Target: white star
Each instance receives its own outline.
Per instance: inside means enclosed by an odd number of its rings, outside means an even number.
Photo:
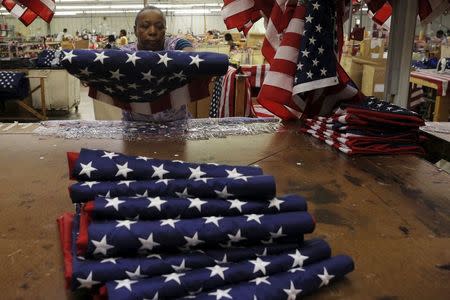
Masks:
[[[298,63],[297,66],[297,70],[302,70],[303,66],[303,64],[302,63]]]
[[[91,177],[91,173],[92,171],[96,171],[97,169],[92,166],[92,161],[91,161],[87,164],[80,163],[82,169],[79,174],[79,175],[86,174],[89,178]]]
[[[287,293],[288,297],[287,300],[295,300],[297,298],[297,294],[301,293],[302,290],[300,289],[296,289],[292,281],[290,281],[290,288],[288,289],[283,289],[284,292]]]
[[[310,52],[306,49],[302,51],[301,50],[302,55],[306,57],[308,57]]]
[[[159,179],[154,183],[163,183],[167,186],[169,181],[173,180],[175,179]]]
[[[279,229],[276,233],[270,232],[271,238],[279,238],[287,235],[285,234],[283,234],[282,231],[282,227],[281,225]]]
[[[225,271],[229,269],[228,267],[222,267],[218,265],[213,266],[215,267],[207,267],[207,269],[211,271],[210,277],[212,277],[216,275],[218,275],[223,279],[225,279],[224,272]]]
[[[313,66],[317,66],[319,62],[316,58],[313,60],[312,59],[313,65]]]
[[[167,89],[163,89],[158,92],[158,96],[162,95],[162,94],[166,93]]]
[[[120,85],[118,85],[117,84],[116,89],[122,91],[123,93],[126,89],[122,86]]]
[[[242,180],[246,182],[248,182],[247,178],[251,177],[253,176],[241,176],[233,178],[235,180]]]
[[[266,273],[266,265],[267,267],[270,263],[271,262],[266,262],[262,260],[259,257],[255,259],[257,260],[250,260],[249,262],[253,264],[254,264],[254,268],[253,273],[260,271],[265,275]]]
[[[189,268],[186,268],[185,264],[185,260],[184,258],[179,266],[177,265],[171,265],[171,266],[174,270],[174,271],[178,273],[186,270],[189,270]]]
[[[64,58],[60,61],[68,60],[71,64],[72,62],[72,58],[76,57],[78,56],[73,54],[73,50],[69,52],[64,52],[63,50],[64,56]]]
[[[164,169],[164,164],[162,164],[158,167],[152,166],[152,167],[154,171],[152,178],[155,177],[159,177],[157,178],[163,179],[164,174],[166,174],[170,172]]]
[[[109,262],[115,264],[117,264],[117,258],[106,258],[102,260],[101,259],[100,263],[105,263]]]
[[[198,69],[199,67],[200,62],[204,61],[204,59],[199,58],[199,55],[194,56],[196,57],[190,56],[190,57],[192,61],[191,61],[190,65],[195,64],[197,67]]]
[[[144,275],[142,275],[141,272],[141,268],[139,265],[134,272],[126,271],[125,271],[127,275],[130,279],[136,279],[141,278],[146,276]]]
[[[130,95],[130,100],[139,100],[139,96],[135,95],[131,96]]]
[[[188,194],[187,188],[184,188],[183,192],[175,192],[176,195],[180,198],[187,198],[192,196]]]
[[[188,208],[192,208],[193,207],[197,208],[198,211],[201,212],[201,206],[206,203],[208,202],[206,201],[204,201],[199,198],[188,198],[188,199],[190,202],[190,204]]]
[[[126,202],[126,201],[119,200],[119,198],[117,197],[113,198],[105,198],[106,202],[107,200],[107,205],[106,203],[105,208],[113,206],[118,212],[119,208],[118,208],[120,204]]]
[[[131,183],[136,181],[134,180],[121,180],[117,185],[125,184],[128,188],[130,184]]]
[[[80,70],[80,74],[88,77],[93,73],[88,71],[88,67],[85,68]]]
[[[114,246],[107,244],[106,235],[104,235],[100,241],[96,241],[94,240],[90,241],[94,244],[95,248],[93,255],[94,254],[100,253],[106,256],[108,250],[114,248]]]
[[[200,167],[199,165],[196,169],[188,167],[191,172],[191,174],[189,178],[187,179],[195,179],[202,178],[200,177],[206,174],[206,173],[201,171]]]
[[[202,177],[204,178],[198,178],[193,180],[196,181],[204,181],[202,182],[207,183],[208,180],[213,178]]]
[[[153,258],[162,259],[161,255],[153,253],[148,255],[147,254],[147,258]]]
[[[249,214],[244,216],[248,217],[247,218],[247,222],[254,220],[255,221],[260,224],[261,224],[261,222],[260,218],[264,216],[262,215],[253,214]]]
[[[167,202],[168,201],[162,200],[159,196],[154,198],[149,197],[146,199],[148,199],[150,203],[149,202],[148,208],[154,207],[161,211],[161,205]]]
[[[225,170],[228,174],[227,178],[234,178],[243,176],[243,174],[239,173],[235,167],[234,169],[230,171],[231,170]]]
[[[80,284],[81,285],[77,288],[88,288],[88,289],[92,288],[93,285],[101,283],[101,282],[92,280],[92,275],[93,277],[92,271],[91,271],[88,276],[88,277],[84,279],[82,278],[76,278]]]
[[[163,54],[165,55],[160,55],[158,52],[158,56],[160,57],[160,61],[159,59],[158,64],[163,63],[164,63],[164,64],[167,68],[168,62],[169,61],[174,59],[170,58],[169,58],[167,53]]]
[[[280,204],[284,203],[285,201],[279,199],[275,197],[273,199],[269,201],[270,203],[268,207],[268,208],[275,207],[279,210],[280,210]]]
[[[178,72],[180,73],[174,73],[174,75],[170,78],[174,79],[177,78],[181,80],[187,79],[186,78],[186,77],[183,73],[183,71]]]
[[[316,27],[316,32],[317,32],[321,33],[322,27],[319,23]]]
[[[325,286],[329,284],[330,280],[336,276],[332,275],[329,275],[326,268],[324,266],[324,273],[322,274],[317,274],[317,275],[322,281],[319,287]]]
[[[106,198],[110,198],[110,190],[108,190],[108,192],[104,195],[100,195],[98,196],[102,196]]]
[[[151,160],[151,158],[143,156],[139,156],[135,159],[137,160],[141,160],[148,161],[150,158]]]
[[[218,264],[223,264],[228,263],[227,259],[227,255],[225,253],[223,259],[219,261],[220,260],[215,260],[215,263]]]
[[[127,173],[132,172],[134,171],[130,168],[128,168],[128,162],[127,162],[122,165],[118,164],[116,164],[116,166],[118,169],[118,170],[115,176],[117,176],[116,177],[121,175],[125,178],[127,178]]]
[[[154,241],[153,238],[153,233],[151,233],[148,237],[147,239],[139,238],[138,238],[142,245],[139,249],[142,250],[146,249],[148,250],[152,250],[155,246],[159,246],[160,244]]]
[[[214,223],[218,228],[219,226],[218,221],[222,219],[223,219],[223,217],[211,216],[209,217],[203,217],[206,221],[205,220],[205,224],[212,223]]]
[[[158,85],[161,85],[165,79],[165,76],[164,76],[160,78],[157,82]]]
[[[264,277],[258,277],[250,281],[251,282],[255,282],[256,285],[258,285],[262,283],[264,283],[270,285],[272,284],[267,280],[270,277],[266,276]]]
[[[116,228],[121,227],[125,227],[130,230],[131,228],[130,229],[131,224],[133,224],[137,223],[137,221],[123,220],[117,220],[118,224],[117,223]]]
[[[124,63],[132,62],[134,66],[135,64],[136,66],[136,60],[142,59],[140,57],[136,56],[136,53],[135,52],[131,54],[131,55],[127,53],[126,53],[128,57],[127,61]]]
[[[135,83],[131,83],[133,84],[128,84],[128,87],[131,89],[137,89],[138,87],[139,86]]]
[[[317,2],[316,2],[311,5],[313,5],[313,9],[315,10],[319,10],[320,4]]]
[[[142,76],[143,76],[142,80],[146,80],[150,82],[151,82],[152,79],[157,77],[155,76],[153,76],[151,72],[151,71],[150,69],[147,73],[141,72]]]
[[[227,188],[227,186],[223,186],[225,187],[221,190],[223,191],[214,190],[214,191],[220,199],[221,198],[226,199],[234,195],[230,193],[228,193]]]
[[[175,223],[180,221],[181,220],[169,219],[164,219],[166,220],[161,220],[161,226],[169,225],[170,226],[174,228],[175,228]]]
[[[307,78],[308,78],[312,79],[313,75],[314,74],[310,71],[308,72],[307,73]]]
[[[239,210],[239,212],[242,212],[242,206],[246,204],[247,202],[240,201],[239,199],[235,199],[233,200],[228,200],[226,201],[230,202],[230,206],[229,209],[235,208]]]
[[[228,236],[231,242],[238,242],[242,240],[245,240],[246,238],[241,236],[241,230],[239,229],[235,235],[228,234]]]
[[[100,157],[103,157],[108,158],[112,160],[115,157],[120,155],[113,153],[115,152],[110,152],[104,151],[104,155]]]
[[[186,239],[186,245],[184,245],[188,247],[192,246],[195,246],[201,243],[204,243],[204,241],[198,239],[198,233],[195,233],[192,238],[187,236],[184,236],[185,241]]]
[[[289,270],[288,271],[288,272],[293,273],[300,271],[304,271],[306,270],[301,267],[296,267],[298,268],[293,268]]]
[[[101,182],[93,181],[89,181],[85,182],[79,186],[89,186],[89,188],[92,188],[93,185],[98,184]]]
[[[323,54],[324,50],[324,49],[322,46],[318,48],[319,54]]]
[[[125,75],[120,74],[120,70],[119,68],[115,71],[110,71],[111,75],[112,73],[111,78],[117,79],[115,80],[120,80],[120,77]]]
[[[162,276],[166,278],[164,281],[165,282],[171,281],[172,280],[177,282],[177,283],[181,285],[180,278],[180,277],[186,275],[183,273],[170,273],[172,274],[162,275]]]
[[[123,280],[116,280],[114,281],[118,284],[117,285],[115,288],[116,290],[122,287],[124,287],[128,289],[130,291],[132,291],[131,285],[139,281],[135,280],[125,279]]]
[[[320,71],[322,76],[326,76],[327,70],[324,68],[323,67]]]
[[[304,19],[306,19],[306,23],[312,23],[312,20],[315,18],[310,15],[309,15]]]
[[[103,53],[105,52],[100,52],[102,53],[95,53],[96,57],[94,60],[94,62],[96,61],[100,61],[103,65],[104,63],[104,59],[108,58],[110,58]]]
[[[313,37],[309,38],[309,40],[310,44],[315,45],[316,39]]]
[[[143,194],[136,193],[136,196],[130,198],[144,198],[148,197],[148,190],[145,190]]]
[[[216,292],[208,293],[208,295],[215,296],[216,296],[216,300],[221,300],[219,299],[225,298],[232,299],[232,298],[229,294],[229,293],[231,290],[231,288],[225,290],[217,289]]]

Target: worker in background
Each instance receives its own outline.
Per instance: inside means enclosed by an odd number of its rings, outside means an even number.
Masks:
[[[117,42],[119,46],[124,46],[128,44],[127,31],[125,29],[121,29],[119,34],[119,38]]]
[[[436,36],[433,40],[435,43],[443,45],[447,45],[448,41],[447,40],[447,36],[445,35],[443,30],[439,30],[436,32]]]
[[[107,49],[119,49],[119,47],[117,47],[116,43],[116,39],[114,35],[108,35],[107,40],[107,42],[104,48]]]
[[[230,47],[230,51],[236,50],[237,49],[237,45],[234,41],[232,35],[229,33],[227,33],[224,35],[224,39],[226,42]]]
[[[56,38],[56,41],[65,41],[73,39],[73,36],[71,34],[67,33],[67,28],[64,28],[62,32],[59,32]]]
[[[355,26],[350,34],[350,39],[357,41],[362,41],[364,39],[364,35],[365,27],[359,27],[359,24],[355,24]]]

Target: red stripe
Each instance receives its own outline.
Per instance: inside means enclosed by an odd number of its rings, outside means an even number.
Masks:
[[[378,10],[374,15],[373,20],[379,24],[382,25],[387,21],[392,14],[392,8],[390,4],[388,3],[386,3],[383,7]]]
[[[67,152],[67,156],[69,171],[69,176],[71,180],[75,180],[77,179],[72,176],[74,168],[75,168],[76,162],[77,161],[79,157],[79,153],[75,152]]]
[[[87,250],[89,240],[88,231],[89,224],[91,221],[91,216],[87,213],[82,210],[81,209],[80,217],[79,230],[79,234],[77,238],[76,245],[77,243],[77,255],[79,255],[84,256]]]
[[[64,262],[64,275],[66,282],[66,288],[70,288],[71,281],[72,277],[72,259],[73,261],[72,252],[72,225],[74,214],[65,212],[62,216],[58,217],[57,222],[59,231],[61,246],[63,252]]]
[[[189,101],[192,102],[200,100],[210,96],[209,90],[209,86],[211,79],[211,77],[204,77],[202,78],[198,78],[194,79],[189,83],[188,88],[190,96],[190,97]]]
[[[39,0],[16,0],[19,2],[30,9],[34,12],[40,17],[48,23],[50,22],[54,14],[54,11],[52,10]]]
[[[427,0],[421,0],[419,3],[418,13],[421,20],[423,20],[427,18],[433,11],[433,10],[429,1]]]

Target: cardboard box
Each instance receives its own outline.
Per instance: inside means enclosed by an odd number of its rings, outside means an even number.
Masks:
[[[347,73],[353,81],[357,86],[357,87],[361,88],[363,71],[363,64],[361,64],[352,59],[350,65],[349,69],[345,71],[347,71]]]
[[[367,59],[382,59],[384,55],[384,48],[385,46],[384,39],[365,39],[361,42],[360,49],[361,57]]]
[[[363,64],[363,70],[362,81],[361,92],[367,96],[374,96],[382,99],[384,98],[385,84],[385,78],[386,66],[380,66]]]

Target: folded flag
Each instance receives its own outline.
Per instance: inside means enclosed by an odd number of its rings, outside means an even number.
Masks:
[[[275,197],[269,200],[251,200],[227,199],[213,198],[209,199],[187,198],[176,198],[160,197],[156,198],[146,197],[117,197],[113,198],[105,197],[96,197],[94,201],[87,202],[83,208],[84,212],[88,214],[93,218],[98,220],[105,219],[115,219],[120,220],[133,219],[146,220],[195,218],[213,216],[232,216],[246,214],[271,214],[280,212],[301,211],[307,211],[307,203],[303,197],[295,195],[288,195],[280,197]],[[157,209],[156,203],[160,203],[162,209]]]
[[[41,52],[40,52],[37,58],[36,62],[36,66],[40,68],[60,68],[61,66],[60,62],[64,55],[63,51],[59,50],[49,49],[45,49]]]
[[[118,99],[123,102],[151,102],[160,98],[164,95],[185,85],[195,78],[216,76],[225,74],[228,68],[228,56],[223,54],[203,52],[161,51],[157,52],[149,51],[137,51],[133,52],[120,50],[74,50],[66,51],[61,61],[62,66],[70,73],[102,93]]]
[[[99,182],[95,181],[77,182],[69,187],[70,197],[74,203],[85,202],[93,200],[96,196],[117,197],[122,196],[155,197],[159,196],[178,197],[219,198],[226,199],[230,198],[247,199],[272,199],[275,195],[275,179],[271,176],[245,176],[233,178],[208,178],[186,179],[162,179],[164,173],[164,169],[161,165],[157,172],[161,179],[158,180],[137,181],[133,180],[109,181],[103,181]]]
[[[6,71],[0,71],[0,101],[4,100],[13,99],[21,99],[25,98],[28,94],[29,90],[29,80],[26,76],[26,74],[22,72]]]
[[[196,294],[194,298],[200,300],[236,299],[243,300],[261,300],[286,299],[293,300],[313,292],[343,277],[354,270],[354,262],[349,256],[339,255],[302,268],[298,267],[293,268],[286,272],[278,273],[271,276],[262,276],[250,281],[237,284],[227,285],[213,291]],[[186,299],[193,298],[188,296],[182,299]],[[109,298],[112,299],[120,299],[118,298]],[[157,297],[152,298],[157,300]]]
[[[108,299],[121,299],[126,300],[152,298],[158,293],[158,298],[167,299],[182,297],[199,291],[206,292],[223,286],[229,284],[252,281],[258,281],[259,276],[269,276],[276,273],[285,272],[293,268],[305,271],[303,267],[330,258],[330,248],[325,244],[316,243],[314,247],[304,247],[291,251],[285,252],[270,256],[262,256],[255,259],[232,263],[217,264],[213,266],[189,271],[185,270],[181,272],[167,274],[150,278],[135,278],[108,282],[106,286],[108,293]]]
[[[127,220],[101,221],[92,220],[86,225],[80,224],[80,231],[77,242],[78,254],[90,257],[110,257],[135,255],[141,253],[145,254],[158,250],[165,251],[178,247],[182,249],[188,249],[195,246],[210,247],[221,243],[225,247],[230,246],[234,243],[242,241],[246,243],[257,243],[264,241],[271,243],[274,239],[283,238],[287,240],[294,240],[298,238],[303,238],[303,234],[314,231],[315,223],[311,215],[306,212],[287,212],[270,215],[253,214],[225,217],[216,216],[192,219],[170,219],[154,221]],[[156,210],[160,207],[156,204]]]
[[[171,179],[195,179],[215,177],[237,178],[245,176],[255,176],[263,174],[262,169],[258,167],[242,166],[235,166],[219,165],[214,163],[206,164],[200,164],[188,163],[178,160],[167,160],[155,159],[142,156],[129,156],[118,153],[99,150],[91,150],[82,148],[80,153],[68,153],[68,159],[71,179],[82,181],[86,180],[97,181],[132,180]]]

